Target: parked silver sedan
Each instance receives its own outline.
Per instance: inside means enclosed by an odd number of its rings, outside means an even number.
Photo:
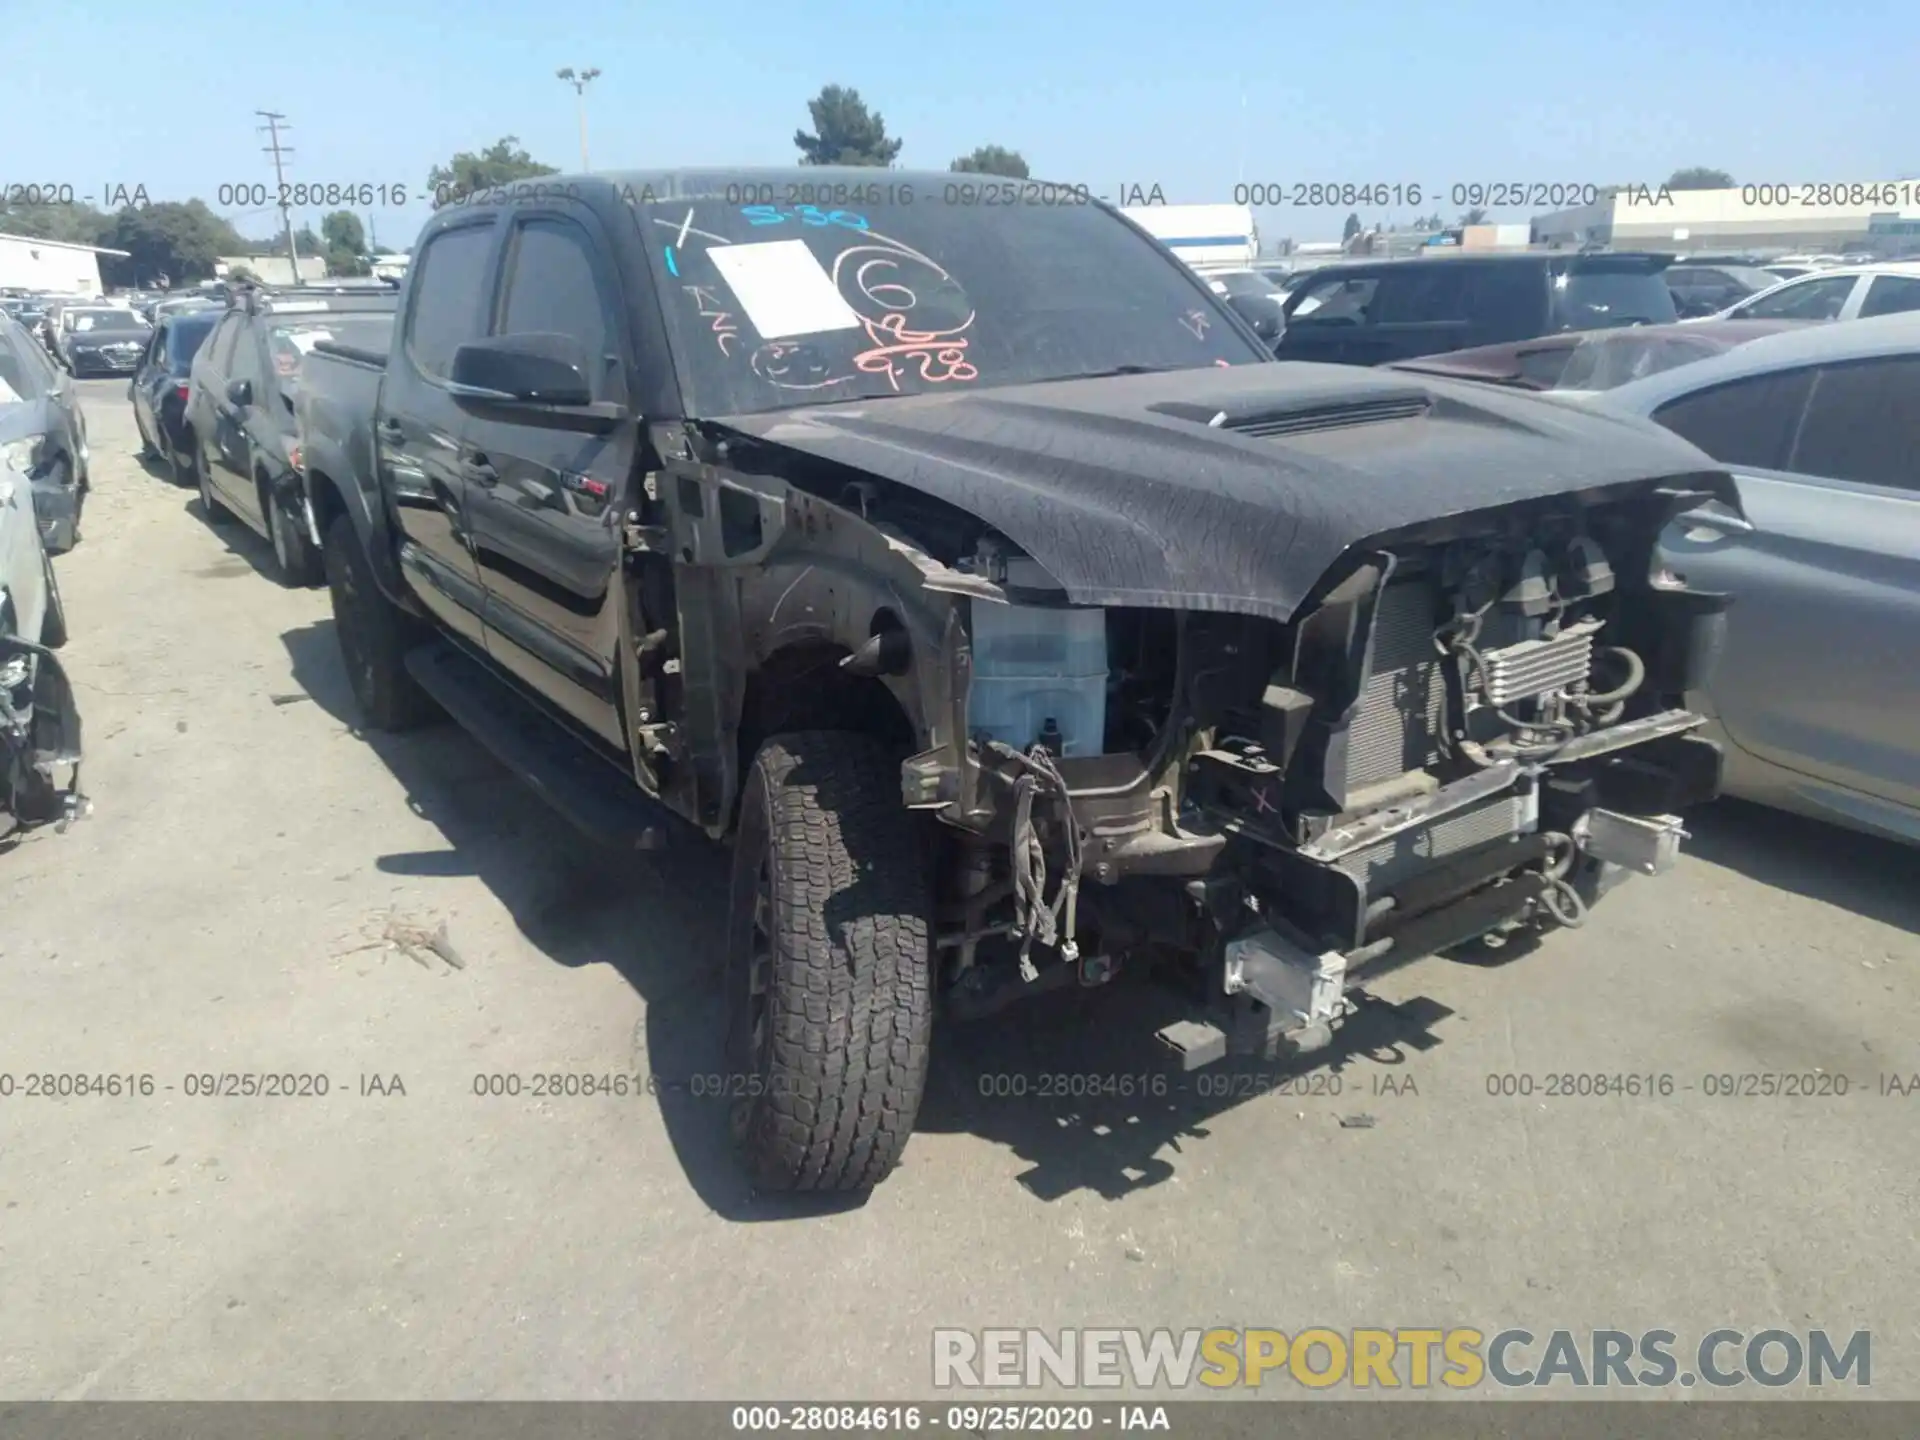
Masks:
[[[79,788],[80,724],[72,687],[55,652],[67,639],[66,617],[52,563],[43,545],[30,482],[14,464],[0,458],[0,845],[15,831],[51,821],[61,826],[86,810]]]
[[[1708,506],[1662,537],[1662,560],[1691,586],[1733,593],[1725,650],[1710,692],[1693,703],[1713,715],[1728,754],[1725,792],[1912,843],[1920,843],[1920,313],[1787,331],[1577,402],[1651,418],[1691,441],[1733,471],[1746,519]]]

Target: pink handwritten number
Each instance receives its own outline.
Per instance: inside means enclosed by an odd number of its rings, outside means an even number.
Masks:
[[[864,373],[883,373],[897,392],[902,371],[896,361],[918,361],[919,379],[929,383],[975,380],[980,372],[966,359],[969,340],[934,332],[907,331],[905,314],[890,311],[878,319],[861,322],[876,346],[854,357],[855,367]]]

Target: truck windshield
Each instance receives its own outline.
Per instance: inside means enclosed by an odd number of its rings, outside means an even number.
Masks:
[[[1107,373],[1271,362],[1271,355],[1244,336],[1209,289],[1125,220],[1093,203],[1023,204],[1028,185],[967,179],[940,188],[887,181],[833,188],[832,204],[786,204],[783,186],[737,185],[709,198],[636,201],[633,206],[672,331],[682,395],[695,415],[728,415],[908,394],[945,393]]]

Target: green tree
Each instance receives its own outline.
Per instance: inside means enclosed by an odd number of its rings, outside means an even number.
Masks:
[[[337,276],[362,276],[371,272],[366,257],[366,238],[360,218],[350,210],[339,210],[324,216],[321,225],[321,237],[330,274]]]
[[[558,173],[556,168],[533,160],[514,135],[506,135],[482,152],[457,152],[447,164],[434,166],[428,174],[427,186],[436,208],[450,200],[515,181]]]
[[[1363,231],[1363,225],[1356,211],[1348,215],[1343,227],[1343,244],[1351,241]]]
[[[893,164],[903,146],[903,141],[887,138],[883,116],[869,111],[856,89],[828,84],[808,105],[815,133],[797,129],[793,138],[805,165],[835,165],[885,167]]]
[[[1735,182],[1731,174],[1723,170],[1706,167],[1694,166],[1676,170],[1665,182],[1664,188],[1671,190],[1703,190],[1732,188]]]
[[[92,245],[103,244],[102,238],[111,224],[111,217],[92,206],[83,203],[44,205],[19,205],[10,207],[0,198],[0,232],[26,237]]]
[[[1030,169],[1020,153],[997,145],[985,145],[977,148],[969,154],[955,159],[948,168],[951,172],[985,174],[1020,179],[1030,179]]]
[[[198,198],[183,202],[160,202],[138,207],[128,206],[114,215],[98,243],[128,252],[127,258],[103,257],[103,277],[112,285],[150,285],[164,275],[172,284],[212,277],[218,256],[243,254],[244,242],[229,222],[214,213]]]
[[[1461,214],[1458,221],[1459,226],[1476,226],[1486,222],[1489,213],[1484,207],[1472,207]]]

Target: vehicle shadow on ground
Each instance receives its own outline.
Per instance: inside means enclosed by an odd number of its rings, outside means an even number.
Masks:
[[[295,678],[314,701],[368,744],[404,787],[410,808],[444,834],[449,849],[380,856],[377,868],[396,877],[472,875],[501,902],[528,943],[564,967],[611,963],[643,998],[646,1013],[623,1064],[659,1078],[662,1120],[694,1191],[719,1216],[742,1223],[798,1219],[859,1206],[860,1197],[793,1198],[756,1195],[733,1162],[723,1098],[725,1003],[720,984],[729,866],[724,850],[699,841],[648,857],[611,854],[578,834],[478,745],[447,722],[402,736],[362,731],[330,618],[283,634]],[[1019,1182],[1040,1200],[1056,1200],[1083,1188],[1114,1199],[1170,1179],[1186,1143],[1206,1140],[1209,1120],[1244,1102],[1285,1104],[1293,1092],[1347,1124],[1365,1109],[1371,1074],[1440,1043],[1431,1026],[1452,1013],[1431,1001],[1363,1002],[1324,1052],[1286,1062],[1232,1062],[1186,1075],[1154,1038],[1154,1030],[1188,1013],[1190,1001],[1161,986],[1124,981],[1106,989],[1063,992],[970,1025],[940,1026],[917,1131],[973,1134],[1007,1148],[1028,1165]]]
[[[191,573],[199,578],[210,579],[256,577],[271,585],[282,586],[272,544],[255,533],[245,522],[230,514],[223,514],[216,519],[209,519],[196,490],[183,491],[183,512],[190,522],[206,528],[224,544],[228,555]]]
[[[1920,863],[1913,848],[1808,818],[1730,798],[1689,813],[1686,823],[1691,836],[1684,848],[1691,854],[1768,886],[1815,899],[1914,934],[1920,934]]]

